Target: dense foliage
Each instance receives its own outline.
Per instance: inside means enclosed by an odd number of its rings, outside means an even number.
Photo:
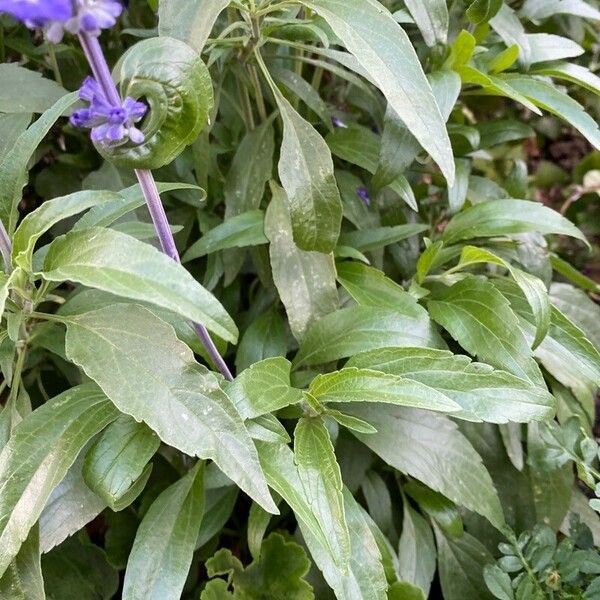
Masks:
[[[600,286],[597,282],[600,233],[600,155],[598,54],[600,13],[597,0],[131,0],[125,10],[116,0],[0,0],[0,213],[4,270],[0,274],[0,599],[366,600],[600,599],[600,472],[595,401],[600,383]],[[103,50],[120,90],[102,76]],[[171,226],[163,220],[151,168]]]

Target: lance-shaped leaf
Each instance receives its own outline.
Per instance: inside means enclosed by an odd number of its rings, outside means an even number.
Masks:
[[[438,348],[444,348],[445,344],[429,319],[415,318],[411,315],[405,315],[396,310],[367,306],[356,306],[339,310],[323,318],[310,327],[294,360],[296,366],[320,364],[351,356],[357,353],[372,349],[385,347],[422,346]]]
[[[184,477],[169,487],[153,502],[138,529],[127,565],[123,590],[123,600],[156,600],[180,597],[191,565],[196,541],[201,525],[204,509],[204,465],[199,461],[196,466]]]
[[[226,394],[220,388],[217,376],[196,362],[190,349],[176,338],[174,329],[141,306],[119,304],[67,318],[66,353],[70,360],[81,367],[89,377],[95,380],[122,412],[146,423],[166,443],[192,456],[214,460],[220,469],[267,510],[276,512],[259,464],[256,450],[240,416]]]
[[[398,553],[399,557],[399,573],[402,579],[418,586],[428,595],[436,569],[436,549],[431,527],[425,518],[411,507],[410,502],[403,502],[403,510],[402,531],[399,543]]]
[[[317,376],[310,385],[309,392],[312,396],[321,402],[377,402],[444,412],[458,412],[461,407],[448,396],[421,382],[371,369],[350,367],[335,372]]]
[[[498,529],[503,530],[505,523],[501,505],[491,478],[480,457],[469,442],[459,431],[456,425],[448,417],[431,412],[383,404],[349,404],[344,406],[344,411],[367,421],[377,429],[377,433],[365,434],[352,433],[391,466],[417,479],[457,503],[485,517]]]
[[[297,339],[302,339],[308,326],[318,319],[336,310],[339,304],[335,275],[335,264],[332,256],[321,253],[303,251],[294,244],[289,212],[286,205],[285,193],[280,187],[272,184],[273,197],[266,213],[265,232],[270,242],[270,258],[274,281],[287,312],[291,331]]]
[[[311,124],[300,115],[278,89],[261,60],[260,64],[272,90],[283,121],[283,137],[278,168],[279,177],[287,195],[294,240],[299,248],[306,251],[332,252],[337,244],[342,220],[342,204],[334,173],[333,162],[330,151],[324,139]]]
[[[321,418],[303,418],[298,421],[294,434],[294,453],[299,477],[306,498],[322,528],[329,545],[329,552],[338,567],[343,571],[347,570],[351,554],[350,537],[345,515],[342,492],[343,486],[340,469],[336,459],[332,442],[328,430]]]
[[[449,138],[443,118],[410,39],[384,6],[376,0],[303,0],[303,4],[314,10],[325,19],[338,37],[384,94],[389,103],[411,132],[439,166],[451,186],[454,180],[454,161]]]
[[[264,213],[259,210],[251,210],[227,219],[221,224],[212,229],[205,234],[187,250],[182,259],[184,263],[215,252],[231,248],[239,248],[266,244],[268,241],[264,233]]]
[[[496,15],[501,8],[504,0],[474,0],[470,5],[466,13],[469,20],[473,23],[477,25],[481,23],[486,23]]]
[[[40,207],[25,217],[15,232],[13,242],[13,259],[16,264],[27,270],[31,270],[31,261],[34,248],[39,238],[57,223],[95,206],[110,202],[117,202],[124,197],[116,192],[85,190],[44,202]]]
[[[448,8],[445,0],[406,0],[405,3],[420,30],[427,45],[431,47],[437,43],[446,44],[448,36],[449,19]]]
[[[75,462],[70,468],[66,475],[50,496],[39,519],[40,535],[40,549],[43,553],[47,553],[84,527],[94,519],[107,507],[107,503],[93,492],[85,483],[82,472],[86,449],[90,443],[80,453]]]
[[[87,442],[117,417],[118,412],[105,395],[95,385],[87,384],[72,389],[56,397],[33,412],[14,429],[10,439],[0,454],[0,577],[16,555],[42,511],[51,493],[64,477]]]
[[[291,363],[282,356],[266,359],[251,366],[236,377],[234,381],[226,387],[227,393],[243,418],[254,418],[281,409],[299,402],[302,398],[302,392],[298,389],[291,387],[290,380]]]
[[[543,281],[534,275],[515,267],[508,262],[486,249],[473,246],[464,246],[459,263],[455,269],[460,269],[480,263],[488,263],[500,266],[508,270],[525,295],[534,315],[536,326],[536,335],[532,346],[535,350],[547,334],[550,324],[550,301],[548,291]]]
[[[423,348],[391,348],[366,352],[353,357],[347,363],[346,368],[370,369],[399,376],[406,380],[418,381],[441,393],[461,406],[463,411],[451,416],[476,421],[483,421],[499,423],[514,422],[528,422],[532,420],[544,420],[552,417],[554,413],[554,400],[551,394],[544,389],[534,385],[505,371],[495,370],[489,365],[471,362],[471,358],[446,351]]]
[[[330,587],[335,591],[336,597],[340,600],[386,600],[387,596],[386,591],[388,587],[380,549],[370,526],[372,523],[368,516],[349,491],[345,488],[343,492],[344,508],[350,533],[351,555],[348,571],[344,571],[339,568],[315,538],[310,530],[300,523],[300,528],[314,560]]]
[[[183,267],[155,248],[117,231],[100,228],[92,228],[87,230],[72,232],[55,240],[51,245],[44,263],[43,278],[49,281],[59,281],[70,280],[114,294],[156,305],[176,313],[198,323],[202,323],[211,331],[226,340],[235,343],[237,339],[237,329],[234,322],[217,299],[198,283]]]
[[[444,231],[444,240],[448,243],[454,243],[464,240],[482,237],[491,237],[523,233],[536,232],[544,234],[558,234],[567,235],[581,240],[587,243],[584,234],[569,221],[557,212],[539,203],[530,201],[509,199],[477,204],[455,215]]]
[[[586,111],[582,105],[566,94],[562,92],[553,84],[529,76],[509,75],[504,76],[509,85],[542,109],[547,111],[566,121],[581,133],[596,149],[600,148],[600,130],[596,121]]]
[[[41,568],[40,555],[39,535],[38,528],[34,526],[31,530],[27,539],[23,544],[17,556],[0,579],[0,598],[8,600],[46,600],[44,589],[44,582]]]
[[[509,301],[487,280],[473,276],[469,276],[441,292],[428,304],[431,317],[441,325],[471,354],[476,356],[490,364],[539,385],[543,385],[541,374],[534,360],[530,346],[520,328],[517,316],[511,308]]]
[[[160,445],[160,438],[144,423],[139,423],[130,417],[123,415],[105,430],[87,453],[83,467],[83,475],[88,486],[115,511],[121,510],[131,503],[142,490],[150,473],[151,467],[148,463]]]
[[[27,166],[30,160],[38,146],[54,124],[77,99],[77,93],[72,93],[61,98],[24,132],[19,136],[15,143],[8,151],[0,162],[0,220],[5,226],[10,234],[14,231],[17,220],[17,208],[22,196],[22,189],[27,184],[28,178]]]

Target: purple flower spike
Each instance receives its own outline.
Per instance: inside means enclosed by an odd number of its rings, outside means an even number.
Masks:
[[[116,146],[125,143],[129,140],[137,145],[144,141],[144,133],[135,126],[143,118],[147,111],[147,105],[128,96],[119,106],[111,104],[96,80],[89,76],[84,82],[79,91],[80,98],[90,103],[89,107],[75,111],[69,120],[75,127],[91,129],[91,139],[95,142],[107,146]]]
[[[124,8],[123,4],[118,0],[76,0],[78,7],[75,16],[65,24],[65,29],[71,33],[76,34],[83,32],[96,36],[100,35],[102,29],[107,29],[115,25],[117,19],[121,14]]]
[[[44,28],[50,26],[54,23],[63,23],[73,17],[73,4],[71,0],[0,0],[0,13],[5,13],[10,15],[14,18],[21,21],[29,28]]]
[[[371,199],[370,195],[368,191],[365,187],[357,187],[356,192],[359,197],[364,203],[367,207],[371,205]]]
[[[28,28],[43,28],[49,41],[56,43],[61,41],[65,31],[75,34],[86,33],[96,36],[100,35],[102,29],[106,29],[112,27],[124,9],[123,3],[119,0],[0,0],[0,13],[4,12],[23,22]]]

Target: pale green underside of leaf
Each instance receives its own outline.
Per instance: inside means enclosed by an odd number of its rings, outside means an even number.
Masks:
[[[267,510],[276,511],[262,474],[254,446],[240,416],[226,394],[220,389],[217,377],[195,361],[191,350],[177,339],[173,328],[140,306],[118,304],[70,318],[67,324],[66,349],[67,356],[101,387],[121,411],[139,421],[144,421],[166,443],[190,455],[214,460],[220,469]]]
[[[158,600],[180,597],[187,578],[203,516],[204,506],[204,463],[198,463],[188,474],[165,490],[150,507],[138,529],[127,565],[122,596],[124,600]]]
[[[325,19],[329,25],[382,91],[393,108],[416,138],[438,164],[451,186],[454,179],[454,162],[450,142],[443,119],[412,44],[404,31],[394,20],[390,13],[379,2],[372,0],[305,0],[303,3]]]
[[[51,400],[32,413],[16,427],[9,441],[0,454],[0,577],[18,552],[41,513],[51,493],[65,476],[81,450],[90,439],[117,417],[118,412],[103,393],[95,385],[87,384],[72,389]]]
[[[439,392],[460,405],[463,410],[451,416],[474,421],[488,421],[497,423],[516,422],[528,422],[532,420],[543,420],[553,417],[555,400],[547,391],[507,372],[494,369],[488,365],[480,363],[473,363],[468,356],[455,355],[450,352],[425,348],[396,348],[371,351],[356,355],[349,360],[346,366],[370,369],[399,376],[405,379],[417,381]]]
[[[157,305],[203,325],[224,339],[233,343],[237,342],[237,327],[218,300],[198,283],[183,267],[150,245],[136,240],[127,235],[110,229],[93,228],[87,230],[72,232],[56,239],[51,245],[44,262],[43,277],[49,281],[59,281],[70,280],[114,294]]]
[[[330,362],[353,355],[359,352],[384,347],[411,346],[424,346],[444,349],[445,345],[429,318],[414,318],[395,310],[368,306],[355,306],[339,310],[323,318],[310,327],[294,360],[295,367],[308,366]]]
[[[377,429],[377,434],[353,434],[391,466],[417,479],[461,505],[484,516],[496,527],[502,530],[504,526],[504,519],[501,505],[492,481],[479,456],[468,441],[458,430],[457,426],[447,417],[430,412],[382,404],[345,404],[343,410],[368,422]]]

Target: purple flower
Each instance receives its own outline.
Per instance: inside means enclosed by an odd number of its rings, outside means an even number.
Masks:
[[[332,116],[331,119],[333,126],[337,128],[347,128],[347,126],[344,121],[335,116]]]
[[[118,0],[76,0],[78,7],[75,16],[67,21],[64,28],[71,33],[76,34],[83,32],[96,36],[100,35],[102,29],[106,29],[115,25],[117,19],[121,14],[124,8],[122,2]]]
[[[25,23],[28,28],[43,28],[49,41],[56,43],[60,42],[66,30],[72,34],[86,33],[96,36],[100,34],[101,30],[112,27],[123,10],[123,3],[119,0],[0,0],[0,12],[4,12]]]
[[[80,98],[90,103],[89,107],[78,110],[73,113],[70,120],[75,127],[91,129],[91,139],[95,142],[107,146],[116,146],[125,143],[129,140],[137,145],[144,141],[144,133],[134,125],[143,118],[147,111],[147,105],[128,96],[120,105],[112,105],[95,79],[87,76],[79,91]]]
[[[368,191],[365,187],[357,187],[356,192],[359,197],[364,203],[367,207],[371,205],[371,199],[370,195]]]
[[[0,0],[0,12],[8,14],[14,18],[23,22],[30,28],[41,28],[46,27],[53,22],[65,22],[73,17],[73,5],[71,0]]]

